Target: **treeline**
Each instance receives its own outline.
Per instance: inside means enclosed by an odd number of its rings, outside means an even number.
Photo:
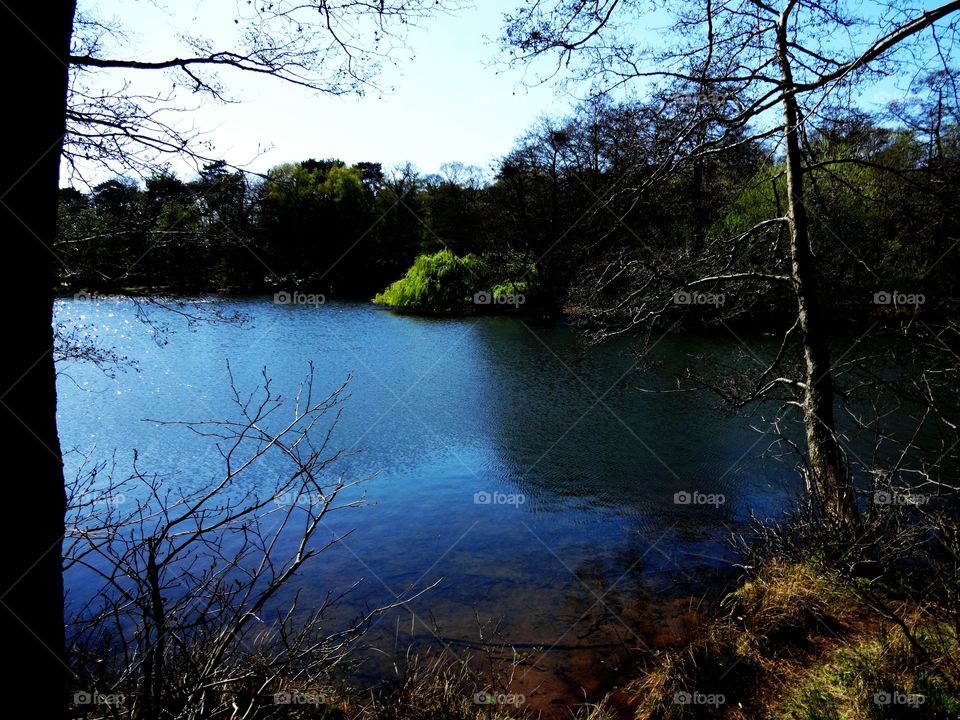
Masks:
[[[568,306],[614,319],[640,311],[632,301],[658,282],[682,284],[721,264],[725,253],[756,257],[758,268],[773,255],[786,256],[775,234],[750,232],[760,222],[783,214],[786,190],[779,150],[757,141],[729,142],[730,99],[676,96],[624,104],[594,103],[581,106],[569,120],[540,122],[500,161],[491,179],[475,168],[450,163],[440,175],[420,175],[410,166],[388,171],[373,161],[350,166],[333,159],[279,165],[263,176],[250,175],[213,162],[189,182],[162,171],[140,183],[120,178],[101,183],[86,194],[68,188],[61,191],[58,255],[62,260],[61,291],[262,293],[294,289],[350,298],[406,298],[409,309],[443,310],[469,306],[478,291],[524,295],[523,308],[551,316]],[[955,297],[960,253],[950,252],[960,235],[960,132],[943,110],[919,109],[897,115],[824,114],[808,124],[805,140],[817,165],[808,176],[813,243],[827,302],[840,314],[877,312],[877,303],[862,302],[879,292],[921,295],[930,302]],[[725,316],[759,317],[780,312],[777,298],[761,287],[725,287]],[[723,126],[728,140],[716,153],[696,152]],[[382,292],[409,271],[417,277]],[[691,113],[703,114],[691,125]]]

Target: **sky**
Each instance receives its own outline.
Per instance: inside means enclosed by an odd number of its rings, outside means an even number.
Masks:
[[[350,164],[362,161],[381,162],[386,170],[410,162],[422,173],[438,172],[444,163],[456,161],[481,167],[490,178],[497,163],[541,116],[561,117],[570,113],[576,99],[559,93],[554,85],[529,83],[537,69],[508,69],[502,62],[505,56],[496,41],[502,31],[505,14],[526,0],[473,0],[473,6],[424,20],[404,34],[407,46],[395,51],[396,66],[385,65],[378,82],[385,92],[372,91],[362,97],[322,95],[275,79],[227,69],[218,75],[234,103],[224,104],[181,90],[176,102],[191,111],[169,116],[180,129],[200,131],[211,145],[204,154],[259,173],[279,163],[336,157]],[[78,13],[120,25],[124,32],[107,35],[99,56],[143,60],[165,60],[188,52],[178,38],[185,32],[212,39],[215,49],[230,48],[238,30],[232,21],[239,6],[242,12],[254,0],[79,0]],[[129,93],[162,94],[169,92],[175,71],[98,71],[89,76],[95,88],[116,88],[130,81]],[[875,103],[899,96],[892,79],[865,90]],[[639,39],[656,43],[668,35],[646,25],[632,29]],[[92,185],[115,175],[91,165],[82,168],[84,178]],[[181,158],[169,157],[171,168],[187,179],[195,174],[195,167]],[[64,163],[63,184],[72,184]],[[842,36],[831,43],[846,44]]]
[[[312,158],[337,157],[349,163],[376,160],[388,168],[410,161],[422,172],[436,172],[444,162],[458,161],[488,170],[541,115],[565,115],[574,102],[548,86],[528,87],[522,71],[492,66],[502,56],[495,42],[501,30],[503,13],[513,10],[518,0],[479,0],[474,7],[429,19],[405,34],[409,50],[396,52],[397,67],[385,66],[379,82],[393,89],[384,94],[373,92],[362,98],[324,96],[274,79],[255,77],[247,73],[223,71],[219,77],[236,103],[227,105],[185,96],[182,104],[196,109],[176,119],[181,126],[206,132],[213,145],[212,154],[257,172],[277,164]],[[80,0],[80,10],[121,23],[127,32],[126,42],[106,46],[102,55],[147,60],[166,58],[183,52],[176,39],[183,30],[216,36],[216,23],[205,17],[201,0],[169,0],[163,9],[146,0]],[[99,71],[97,81],[105,84],[130,79],[139,92],[170,87],[171,73],[132,71]],[[89,169],[86,176],[98,181],[113,175]],[[175,160],[171,166],[182,174],[189,174],[188,166]]]

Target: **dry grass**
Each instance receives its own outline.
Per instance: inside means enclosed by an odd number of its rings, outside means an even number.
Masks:
[[[775,560],[770,562],[755,576],[726,598],[725,605],[730,608],[731,618],[744,627],[738,642],[738,652],[743,655],[750,655],[760,662],[783,653],[796,652],[807,647],[814,636],[838,635],[844,632],[844,623],[856,614],[860,604],[852,593],[835,573],[818,570],[810,563],[791,563]]]
[[[821,570],[811,563],[792,563],[773,559],[723,601],[727,612],[707,628],[706,634],[681,651],[665,653],[626,689],[637,708],[637,720],[704,718],[791,720],[878,720],[882,718],[935,718],[948,720],[960,718],[960,685],[956,669],[960,667],[960,648],[955,630],[917,609],[907,618],[914,641],[910,640],[902,627],[878,615],[859,599],[854,587],[834,572]],[[687,694],[699,693],[699,702],[684,703]]]
[[[448,650],[433,656],[409,655],[403,666],[397,668],[398,679],[382,692],[371,696],[369,702],[359,705],[350,720],[482,720],[510,720],[521,716],[519,708],[509,704],[504,706],[479,704],[475,700],[478,694],[493,691],[503,692],[491,686],[491,681],[473,668],[467,658],[456,656]]]
[[[683,650],[663,654],[657,663],[626,689],[627,695],[632,695],[637,707],[637,719],[654,720],[662,718],[708,717],[718,709],[710,705],[686,705],[681,703],[686,694],[698,693],[704,696],[722,695],[736,677],[743,683],[755,675],[755,667],[737,653],[738,630],[731,622],[723,621],[710,626],[706,634]]]
[[[357,698],[352,706],[346,707],[345,720],[519,720],[538,716],[525,708],[521,698],[519,704],[478,704],[475,700],[477,694],[495,692],[500,699],[518,699],[508,691],[513,678],[511,668],[516,668],[520,656],[514,655],[514,663],[506,663],[506,669],[494,670],[488,662],[485,673],[476,669],[475,658],[455,654],[449,648],[433,656],[408,654],[402,667],[397,666],[397,681],[364,701]],[[569,713],[571,720],[617,720],[617,714],[604,702],[593,704],[586,704]]]
[[[771,717],[781,720],[818,720],[823,717],[840,720],[870,720],[887,717],[960,718],[960,689],[953,678],[940,672],[956,665],[960,657],[960,646],[953,631],[941,625],[920,628],[917,633],[923,655],[907,639],[899,627],[894,627],[829,652],[822,661],[809,667],[798,677]]]

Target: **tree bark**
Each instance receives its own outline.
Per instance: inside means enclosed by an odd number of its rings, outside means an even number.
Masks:
[[[833,403],[834,395],[828,333],[818,300],[805,201],[803,165],[799,134],[799,113],[788,49],[788,16],[795,4],[791,1],[780,16],[777,39],[784,96],[783,107],[784,136],[786,149],[787,214],[791,257],[791,277],[796,296],[798,320],[804,352],[804,386],[803,409],[809,468],[806,474],[807,489],[822,517],[835,525],[842,532],[849,532],[860,523],[853,491],[852,477],[836,432]]]
[[[67,717],[68,672],[64,657],[63,587],[61,549],[65,506],[63,472],[56,420],[56,390],[53,351],[52,312],[55,256],[53,250],[57,214],[60,156],[65,124],[69,47],[75,6],[74,0],[10,0],[0,5],[0,39],[12,59],[4,76],[6,142],[0,177],[0,233],[7,251],[6,293],[7,323],[20,324],[19,333],[7,328],[7,368],[0,392],[0,413],[10,466],[4,488],[7,513],[24,519],[18,524],[4,523],[4,560],[0,574],[0,615],[4,626],[2,635],[9,663],[4,674],[8,698],[24,698],[30,716]]]

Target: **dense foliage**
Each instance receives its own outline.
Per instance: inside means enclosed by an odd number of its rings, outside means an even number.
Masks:
[[[403,278],[394,282],[374,298],[375,303],[406,310],[442,310],[460,308],[471,302],[472,291],[477,286],[481,268],[479,259],[473,253],[461,258],[446,249],[431,255],[419,255]]]
[[[476,292],[526,300],[523,310],[552,315],[571,305],[587,313],[600,308],[609,320],[639,312],[632,302],[649,284],[683,282],[702,273],[707,256],[713,265],[727,251],[755,256],[757,268],[775,252],[769,234],[739,237],[749,226],[782,212],[785,189],[782,160],[775,150],[753,141],[689,162],[672,140],[685,106],[658,98],[644,103],[583,105],[568,121],[543,121],[520,140],[489,179],[478,169],[450,163],[439,175],[420,175],[410,165],[387,172],[376,162],[348,165],[334,159],[278,165],[261,177],[234,171],[221,162],[209,165],[193,180],[185,181],[168,172],[154,174],[141,184],[120,177],[100,184],[85,195],[71,188],[61,190],[58,254],[62,260],[61,290],[256,293],[293,289],[366,299],[411,311],[477,308]],[[881,314],[898,310],[871,302],[877,292],[923,294],[929,313],[955,297],[960,255],[950,251],[960,232],[960,133],[952,115],[942,106],[899,117],[846,112],[811,124],[807,139],[819,165],[808,176],[814,250],[828,305],[837,316]],[[740,317],[755,321],[789,312],[789,300],[762,286],[727,287],[724,321]],[[492,308],[516,310],[516,303],[493,301]]]

